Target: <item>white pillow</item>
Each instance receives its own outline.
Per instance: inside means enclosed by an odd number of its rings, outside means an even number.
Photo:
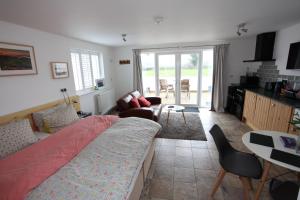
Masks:
[[[48,115],[49,114],[54,112],[59,109],[68,106],[65,104],[61,104],[49,109],[33,113],[33,118],[34,122],[37,127],[39,131],[45,131],[44,128],[44,124],[43,120],[44,116]]]
[[[18,151],[34,143],[38,140],[36,136],[34,134],[31,127],[30,123],[28,119],[27,119],[16,121],[3,125],[0,126],[0,157],[1,159],[7,156],[8,155]]]
[[[44,117],[43,119],[45,127],[45,132],[52,133],[56,132],[61,129],[70,124],[78,120],[79,118],[76,111],[72,105],[67,105],[67,106],[56,110],[53,112],[45,116]]]

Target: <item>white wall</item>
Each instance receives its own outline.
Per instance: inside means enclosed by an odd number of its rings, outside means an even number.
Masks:
[[[133,64],[132,66],[133,56],[132,51],[133,47],[120,47],[114,49],[114,54],[115,60],[114,58],[115,74],[116,94],[116,98],[118,98],[133,90]],[[124,59],[128,59],[130,60],[130,64],[122,65],[119,64],[119,60],[123,60]]]
[[[286,70],[286,68],[288,56],[289,51],[290,43],[299,42],[300,40],[300,23],[294,25],[281,30],[277,32],[275,45],[274,56],[276,59],[276,63],[280,72],[279,73],[283,75],[291,75],[300,76],[300,70]]]
[[[249,72],[256,72],[258,68],[261,63],[256,63],[258,62],[253,63],[249,62],[244,63],[243,60],[253,60],[254,58],[255,52],[256,38],[254,35],[253,37],[241,38],[236,39],[232,40],[229,41],[230,45],[228,47],[226,51],[224,70],[223,72],[224,76],[224,99],[226,104],[226,102],[228,86],[232,84],[233,83],[239,83],[240,81],[240,76],[245,75],[248,67]]]
[[[60,91],[60,88],[67,88],[69,92],[69,95],[75,95],[75,89],[71,64],[70,63],[70,49],[74,48],[87,49],[103,53],[106,83],[106,89],[114,88],[114,73],[112,65],[113,63],[112,59],[113,59],[112,49],[113,48],[81,41],[57,35],[44,32],[37,30],[0,21],[0,42],[6,42],[30,45],[34,46],[36,62],[38,71],[37,75],[16,76],[4,77],[0,77],[0,115],[3,115],[53,101],[62,98]],[[52,79],[50,68],[50,61],[63,61],[69,63],[70,77],[65,79]],[[93,98],[96,93],[92,93],[81,97],[82,110],[87,111],[95,112],[96,107]]]

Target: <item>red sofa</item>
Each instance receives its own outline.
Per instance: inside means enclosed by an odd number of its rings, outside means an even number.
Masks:
[[[134,91],[127,94],[120,98],[117,102],[118,110],[120,111],[119,115],[121,118],[126,117],[138,117],[145,118],[153,120],[157,122],[159,120],[162,109],[161,98],[159,97],[145,97],[151,104],[151,106],[149,107],[133,108],[130,106],[130,102],[133,97],[139,98],[141,95],[139,91]]]

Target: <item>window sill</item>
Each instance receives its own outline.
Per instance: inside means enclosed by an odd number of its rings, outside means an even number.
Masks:
[[[85,90],[76,91],[76,95],[81,96],[87,95],[95,92],[96,91],[98,90],[91,89],[87,89]]]
[[[92,88],[78,91],[76,91],[76,95],[81,96],[88,95],[89,94],[96,93],[103,90],[103,87],[99,88],[98,90],[96,90]]]

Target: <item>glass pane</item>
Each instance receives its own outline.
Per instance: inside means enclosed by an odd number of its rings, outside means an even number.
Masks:
[[[80,61],[79,54],[77,53],[71,53],[71,59],[73,71],[74,80],[75,84],[75,88],[78,92],[78,90],[82,90],[83,88],[82,82],[82,78],[80,66]]]
[[[93,85],[95,85],[95,81],[96,79],[100,79],[100,72],[99,59],[98,55],[91,55],[92,68],[93,72],[93,76],[94,80],[93,81]]]
[[[90,57],[89,54],[81,54],[81,58],[82,66],[83,77],[85,89],[93,87],[93,83],[91,69]]]
[[[159,74],[159,95],[162,99],[162,103],[165,104],[175,104],[175,90],[176,92],[175,83],[175,70],[176,72],[175,65],[175,56],[174,54],[170,54],[168,55],[160,55],[158,56]]]
[[[155,91],[156,90],[155,83],[155,54],[153,53],[142,53],[141,56],[142,67],[143,85],[144,94],[146,97],[149,96],[156,96]]]
[[[181,71],[180,92],[180,99],[181,104],[197,104],[198,88],[198,70],[199,54],[193,53],[191,54],[181,54]]]
[[[211,105],[212,90],[213,72],[213,49],[206,49],[208,50],[203,50],[202,69],[202,85],[201,92],[202,90],[201,99],[201,107],[210,107]]]

